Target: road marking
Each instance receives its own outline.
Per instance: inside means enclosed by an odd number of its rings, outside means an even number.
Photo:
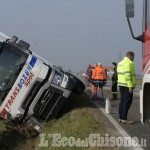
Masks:
[[[94,103],[97,108],[105,115],[105,117],[109,119],[109,120],[112,124],[117,130],[118,131],[119,131],[122,136],[125,137],[130,137],[130,136],[118,123],[110,114],[106,114],[105,111],[105,109],[101,107],[100,106],[96,101],[95,103]],[[133,150],[144,150],[139,144],[138,147],[132,147]],[[133,138],[132,140],[136,143],[136,142]]]

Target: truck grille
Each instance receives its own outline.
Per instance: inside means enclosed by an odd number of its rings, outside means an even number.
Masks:
[[[52,112],[55,107],[56,104],[62,99],[63,99],[62,94],[63,92],[59,90],[52,87],[48,88],[50,89],[45,90],[41,97],[40,98],[38,102],[35,106],[33,110],[34,110],[35,114],[34,113],[34,117],[41,120],[41,119],[43,120],[47,120],[50,116]]]

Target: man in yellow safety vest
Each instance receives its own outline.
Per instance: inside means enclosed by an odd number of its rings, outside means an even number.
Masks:
[[[119,112],[119,122],[130,124],[132,124],[135,122],[127,120],[127,117],[128,111],[132,103],[133,95],[133,89],[135,88],[136,84],[135,70],[133,60],[134,62],[134,53],[131,51],[129,51],[121,62],[120,61],[117,68],[118,80],[118,85],[120,89],[120,93],[121,99],[120,97]]]

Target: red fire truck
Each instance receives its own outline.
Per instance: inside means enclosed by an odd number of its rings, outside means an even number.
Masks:
[[[142,53],[142,89],[140,92],[140,115],[142,123],[146,122],[150,122],[150,94],[149,96],[150,89],[150,0],[143,0],[143,19],[142,23],[143,27],[143,30],[141,35],[136,37],[134,35],[130,21],[131,20],[128,18],[133,18],[134,16],[134,0],[125,0],[126,6],[126,15],[130,31],[131,31],[131,34],[134,39],[137,40],[141,41],[143,46],[141,47],[143,48]]]

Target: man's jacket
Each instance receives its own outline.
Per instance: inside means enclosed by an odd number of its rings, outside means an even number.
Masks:
[[[118,77],[117,73],[117,69],[115,68],[114,67],[114,72],[112,76],[112,84],[116,85],[117,86]]]
[[[93,71],[92,76],[92,80],[95,81],[106,81],[106,74],[104,68],[101,66],[97,66]]]
[[[117,68],[118,80],[118,86],[123,86],[133,88],[135,88],[136,84],[136,80],[135,71],[134,64],[128,57],[124,57],[124,59],[120,62],[119,63]]]

